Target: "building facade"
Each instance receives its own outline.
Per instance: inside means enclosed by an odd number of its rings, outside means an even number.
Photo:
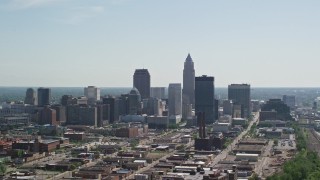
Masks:
[[[49,88],[38,88],[38,94],[37,92],[38,98],[38,106],[41,106],[50,105],[51,99],[51,89]]]
[[[144,99],[150,98],[150,83],[151,85],[150,79],[150,75],[147,69],[136,69],[134,74],[133,77],[133,87],[137,88],[141,95],[141,98]]]
[[[243,118],[247,118],[250,116],[251,112],[251,99],[250,90],[251,92],[250,85],[248,84],[232,84],[228,86],[228,99],[233,101],[232,102],[236,105],[241,105],[241,117]]]
[[[153,98],[164,99],[166,98],[165,91],[166,90],[165,87],[151,87],[150,96],[151,97]]]
[[[39,115],[39,124],[42,125],[48,124],[53,125],[58,125],[56,114],[56,110],[49,108],[49,106],[45,106],[47,107],[44,107],[44,109],[40,110]]]
[[[98,88],[94,86],[89,86],[84,88],[84,94],[86,98],[87,96],[88,102],[88,104],[95,104],[96,101],[100,100],[100,88]]]
[[[193,108],[195,105],[195,74],[194,63],[189,53],[184,63],[183,76],[183,82],[182,99],[183,103],[182,101],[183,115],[183,119],[187,119],[188,117],[190,104]]]
[[[205,113],[204,117],[205,121],[206,124],[210,124],[214,123],[215,119],[214,110],[215,99],[214,98],[214,77],[203,75],[204,76],[196,77],[195,80],[195,113],[197,114],[200,112]]]
[[[34,89],[30,88],[28,88],[26,92],[25,100],[24,103],[27,104],[33,105],[37,105],[37,95]]]
[[[294,109],[296,105],[296,97],[292,95],[283,95],[283,102],[292,109]]]
[[[179,83],[172,83],[170,84],[169,85],[168,92],[168,96],[169,116],[174,115],[181,115],[182,113],[182,101],[181,84]]]

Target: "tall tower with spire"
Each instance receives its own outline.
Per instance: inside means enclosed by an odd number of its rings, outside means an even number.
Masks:
[[[187,115],[191,113],[187,112],[185,111],[190,111],[191,108],[194,107],[195,101],[195,74],[194,63],[190,55],[189,53],[184,63],[183,76],[183,118],[188,118]]]

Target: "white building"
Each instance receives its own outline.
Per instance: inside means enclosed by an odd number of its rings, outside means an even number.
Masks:
[[[247,160],[251,162],[256,162],[258,161],[259,155],[257,154],[249,154],[241,153],[237,153],[236,156],[236,161],[245,161]]]
[[[84,93],[85,97],[87,97],[89,102],[92,103],[98,101],[96,100],[100,100],[100,89],[94,86],[89,86],[85,88],[84,89]]]
[[[169,84],[168,95],[168,107],[169,115],[182,115],[182,90],[181,83],[171,83],[173,84]]]

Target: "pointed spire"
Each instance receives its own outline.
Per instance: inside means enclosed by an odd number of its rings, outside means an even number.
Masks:
[[[186,61],[192,62],[192,59],[189,52],[188,55],[186,59]]]

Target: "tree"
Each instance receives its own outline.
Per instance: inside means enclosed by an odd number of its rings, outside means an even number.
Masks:
[[[5,174],[7,170],[7,167],[2,161],[0,164],[0,172],[2,175],[6,175]]]

